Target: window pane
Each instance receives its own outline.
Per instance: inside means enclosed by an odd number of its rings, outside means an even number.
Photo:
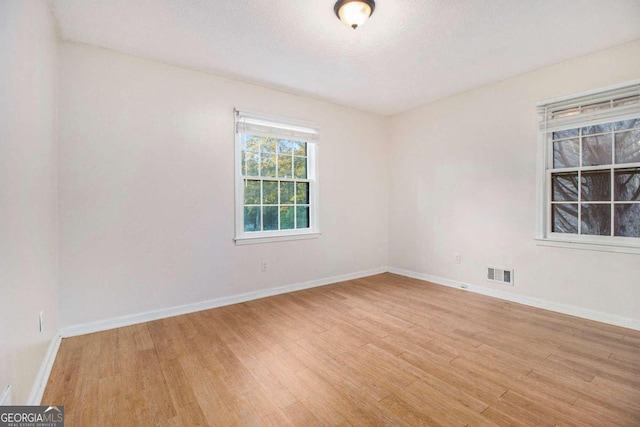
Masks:
[[[640,201],[640,168],[635,168],[633,169],[624,169],[615,171],[615,201]]]
[[[626,130],[636,128],[640,128],[640,118],[637,118],[633,119],[621,121],[614,123],[614,126],[615,130]]]
[[[245,134],[241,134],[241,150],[246,151],[250,151],[257,152],[259,147],[259,137],[258,137],[251,135]]]
[[[554,140],[577,137],[579,136],[579,129],[575,128],[577,129],[571,129],[554,132],[553,133],[553,140]]]
[[[611,204],[584,204],[582,207],[582,228],[581,233],[587,235],[611,235]]]
[[[614,206],[615,212],[615,236],[634,237],[640,237],[640,204],[617,204]]]
[[[280,229],[294,229],[294,206],[285,206],[280,208]]]
[[[294,182],[280,182],[280,204],[294,204]]]
[[[263,228],[265,231],[270,230],[278,230],[278,206],[264,206],[263,209]]]
[[[309,207],[307,206],[297,206],[296,209],[296,228],[300,229],[301,228],[308,228],[309,226]]]
[[[260,151],[266,153],[275,153],[277,140],[274,138],[267,137],[263,137],[261,138],[260,147]]]
[[[567,233],[577,234],[578,230],[578,204],[554,204],[552,207],[552,232]]]
[[[260,231],[260,221],[261,207],[244,207],[244,231]]]
[[[291,155],[278,155],[278,177],[291,178],[292,176],[292,159]]]
[[[277,143],[279,153],[291,153],[293,146],[293,141],[283,140],[278,140],[278,145]]]
[[[553,190],[553,201],[578,201],[578,172],[573,173],[552,174]]]
[[[612,158],[612,138],[610,134],[587,137],[583,137],[582,158],[582,166],[590,166],[611,164]]]
[[[304,179],[308,178],[307,177],[307,157],[300,157],[296,156],[295,158],[294,156],[294,174],[295,178]]]
[[[615,155],[617,164],[626,163],[631,163],[640,162],[640,129],[630,131],[615,133]]]
[[[309,204],[309,183],[304,182],[302,183],[298,182],[300,183],[296,183],[296,203],[299,204]]]
[[[612,127],[612,123],[609,123],[605,124],[595,125],[584,127],[582,129],[582,135],[590,135],[594,134],[610,132]]]
[[[258,167],[259,155],[254,152],[242,152],[242,174],[245,176],[258,176]]]
[[[266,205],[267,204],[278,204],[278,181],[263,181],[263,199],[262,203]]]
[[[554,141],[553,146],[553,156],[554,168],[574,167],[578,167],[580,159],[579,146],[579,139],[571,139],[559,141]]]
[[[267,177],[276,177],[276,156],[271,154],[263,153],[261,155],[261,170],[260,176]]]
[[[296,156],[307,156],[307,143],[298,141],[294,141],[293,143],[293,147],[294,153]]]
[[[582,199],[586,201],[607,201],[611,200],[611,171],[588,171],[586,172],[582,172],[581,179],[581,189]]]
[[[254,180],[245,180],[244,193],[244,205],[260,205],[260,181]]]

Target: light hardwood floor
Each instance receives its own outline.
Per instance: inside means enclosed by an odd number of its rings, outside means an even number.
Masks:
[[[640,332],[589,321],[390,274],[386,274],[63,340],[42,404],[65,405],[67,426],[183,425],[362,426],[403,425],[492,425],[581,426],[640,425]]]

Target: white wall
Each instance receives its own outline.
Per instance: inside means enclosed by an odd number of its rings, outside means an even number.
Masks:
[[[387,266],[388,199],[387,124],[383,118],[342,107],[84,45],[65,43],[60,45],[60,116],[61,322],[64,327],[89,322]],[[233,107],[317,122],[321,130],[319,162],[321,238],[313,240],[241,246],[234,245],[234,152]],[[269,272],[260,273],[260,260],[269,262]]]
[[[4,1],[0,2],[0,392],[9,384],[13,385],[13,404],[25,404],[48,345],[57,328],[58,314],[57,275],[58,244],[57,239],[56,145],[55,112],[57,76],[57,51],[53,23],[45,1]],[[41,309],[45,314],[45,331],[41,334],[38,329],[38,314]]]
[[[640,41],[636,41],[445,99],[394,117],[391,124],[390,207],[390,266],[406,270],[603,313],[640,320],[640,256],[538,246],[534,243],[536,206],[536,102],[640,78]],[[487,264],[515,268],[515,284],[513,288],[492,284],[484,279]],[[461,265],[454,264],[455,252],[461,254]]]

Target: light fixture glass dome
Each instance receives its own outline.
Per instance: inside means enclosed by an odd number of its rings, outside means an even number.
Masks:
[[[366,0],[362,1],[358,0],[339,0],[335,5],[334,10],[339,19],[354,30],[368,20],[375,8],[375,2],[372,0]]]

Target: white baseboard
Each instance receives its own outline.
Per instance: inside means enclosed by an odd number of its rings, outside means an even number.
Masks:
[[[7,385],[0,395],[0,406],[11,406],[12,404],[11,385]]]
[[[63,328],[58,332],[63,337],[69,337],[102,331],[195,312],[253,300],[295,291],[311,288],[388,272],[431,282],[437,284],[460,289],[462,284],[466,286],[465,290],[522,304],[554,311],[596,321],[633,329],[640,330],[640,321],[633,319],[615,315],[515,294],[474,285],[440,277],[392,267],[380,267],[372,269],[300,283],[235,295],[189,304],[102,320],[84,324],[75,325]]]
[[[190,304],[125,316],[63,328],[52,338],[27,401],[27,405],[40,405],[62,338],[102,331],[145,322],[229,305],[300,290],[312,288],[388,272],[429,282],[440,285],[461,289],[462,285],[466,286],[465,290],[526,305],[636,330],[640,330],[640,321],[633,319],[539,299],[505,292],[417,272],[393,267],[381,267],[377,268],[290,285],[241,294]],[[0,405],[11,405],[11,386],[7,386],[0,396]]]
[[[538,308],[546,309],[557,312],[613,325],[636,330],[640,330],[640,321],[635,319],[615,315],[558,303],[526,296],[505,292],[449,279],[397,268],[393,267],[389,267],[388,272],[400,275],[430,282],[436,284],[469,291]],[[462,288],[463,284],[467,288]]]
[[[50,343],[46,354],[43,360],[28,398],[27,405],[40,405],[56,357],[61,343],[61,337],[60,333],[56,333]]]
[[[62,328],[60,332],[63,337],[69,337],[102,331],[170,317],[244,302],[285,293],[321,286],[388,272],[387,266],[372,269],[295,284],[240,294],[189,304],[124,316]]]

